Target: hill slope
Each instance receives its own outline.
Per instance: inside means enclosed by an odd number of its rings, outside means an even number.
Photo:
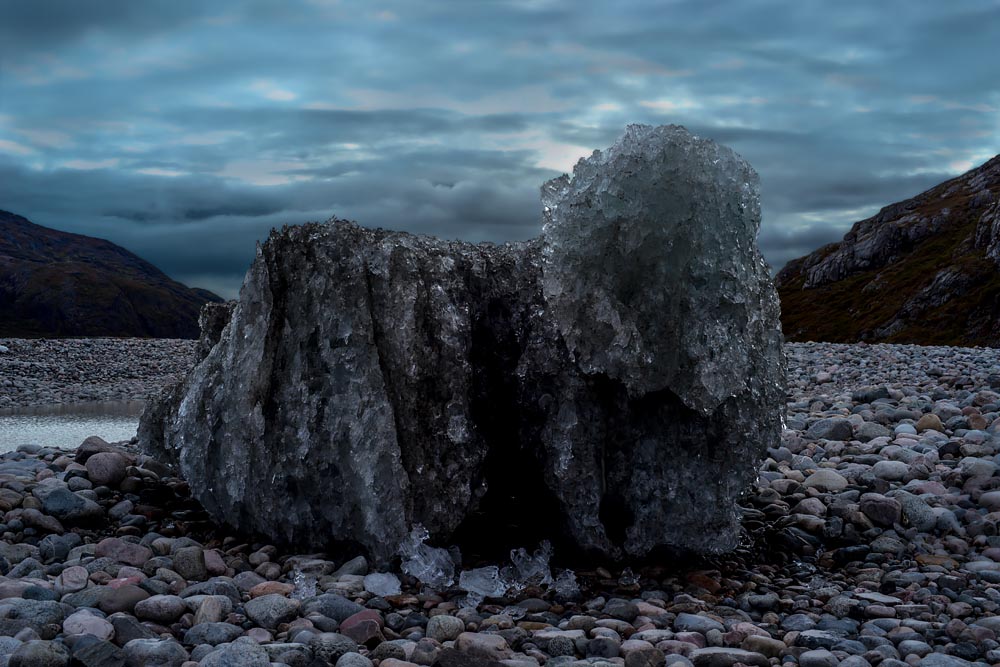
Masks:
[[[874,216],[856,223],[841,241],[823,247],[806,256],[789,262],[775,278],[782,304],[782,322],[786,338],[793,341],[870,342],[1000,346],[1000,155],[979,167],[908,200],[887,206]]]
[[[209,291],[188,288],[171,279],[150,263],[108,241],[46,228],[6,211],[0,211],[0,337],[128,336],[178,338],[198,338],[198,312],[205,302],[221,300]]]

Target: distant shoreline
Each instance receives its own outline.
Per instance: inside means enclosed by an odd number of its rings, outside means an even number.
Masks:
[[[178,381],[193,366],[196,341],[182,339],[116,338],[9,338],[0,340],[0,359],[0,409],[26,407],[65,405],[98,401],[120,401],[149,400],[165,386]]]

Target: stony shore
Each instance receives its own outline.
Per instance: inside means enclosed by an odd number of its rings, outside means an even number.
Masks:
[[[146,400],[164,385],[174,382],[186,373],[192,364],[196,341],[174,339],[100,338],[77,339],[0,339],[0,409],[112,400]]]
[[[0,666],[86,665],[257,666],[538,666],[591,665],[729,667],[736,664],[814,667],[953,667],[1000,663],[1000,380],[1000,350],[901,346],[798,344],[789,346],[789,410],[783,442],[763,464],[758,484],[743,500],[744,538],[736,553],[698,562],[578,570],[579,595],[567,596],[564,588],[529,582],[523,589],[468,606],[468,595],[456,585],[430,587],[401,572],[374,573],[357,554],[300,554],[239,538],[211,525],[173,471],[121,444],[91,439],[73,452],[33,446],[0,457]]]

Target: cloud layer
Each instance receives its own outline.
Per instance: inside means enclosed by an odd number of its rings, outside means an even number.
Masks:
[[[0,6],[0,206],[51,227],[108,238],[144,256],[181,281],[234,295],[257,242],[272,226],[341,216],[366,224],[472,240],[516,240],[534,236],[539,224],[538,186],[588,153],[611,143],[629,122],[676,123],[736,148],[761,172],[764,218],[760,244],[774,267],[841,236],[850,223],[1000,153],[1000,86],[994,58],[1000,38],[1000,1],[837,3],[658,1],[582,3],[565,0],[508,0],[483,3],[322,0],[254,2],[32,0]]]

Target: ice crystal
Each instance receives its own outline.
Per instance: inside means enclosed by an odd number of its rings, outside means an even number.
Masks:
[[[306,574],[296,566],[293,570],[292,581],[294,588],[291,597],[298,600],[302,600],[316,596],[317,584],[316,579]]]
[[[366,575],[363,581],[365,590],[377,596],[383,597],[386,596],[397,595],[401,593],[401,584],[399,579],[394,574],[377,572]]]
[[[519,582],[525,585],[534,584],[550,585],[553,581],[549,563],[552,553],[552,546],[548,540],[542,542],[538,550],[529,555],[523,547],[510,552],[511,560],[516,570],[516,575]]]
[[[507,593],[510,586],[510,581],[504,577],[500,569],[496,566],[487,566],[461,572],[459,580],[459,587],[466,591],[468,595],[462,602],[463,606],[475,607],[482,603],[486,597],[500,597]]]
[[[580,590],[574,571],[567,569],[559,572],[554,581],[551,587],[559,597],[570,599],[576,597],[580,594]]]
[[[399,553],[402,557],[402,570],[427,585],[436,588],[445,588],[454,583],[455,565],[451,555],[448,550],[431,546],[425,543],[429,537],[428,531],[420,524],[415,524],[409,535],[401,544]]]

